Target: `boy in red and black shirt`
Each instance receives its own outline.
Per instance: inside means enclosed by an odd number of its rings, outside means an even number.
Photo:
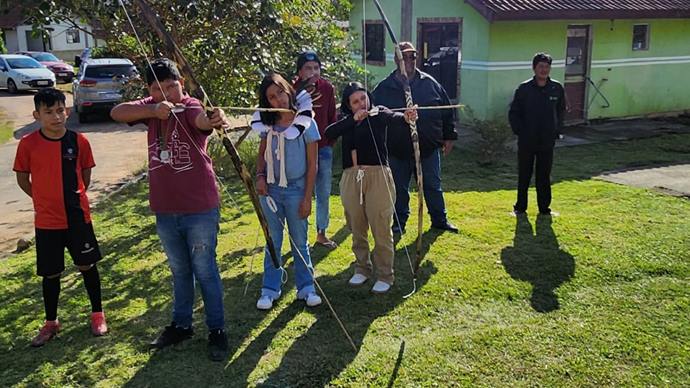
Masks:
[[[65,96],[61,91],[51,88],[40,90],[34,97],[35,109],[33,115],[40,125],[40,129],[22,138],[18,146],[13,169],[16,173],[18,185],[33,201],[35,216],[37,263],[37,274],[42,277],[42,288],[45,307],[46,322],[30,345],[35,347],[42,346],[56,335],[61,326],[57,318],[57,309],[60,290],[60,276],[64,269],[64,248],[68,249],[74,263],[82,273],[92,309],[91,328],[94,335],[100,336],[108,332],[101,304],[101,289],[100,278],[96,263],[102,259],[91,221],[86,191],[90,182],[91,170],[95,165],[89,142],[84,135],[66,129],[65,124],[69,111],[65,104]]]

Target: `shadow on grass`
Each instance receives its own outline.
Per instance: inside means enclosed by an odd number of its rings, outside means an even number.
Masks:
[[[273,352],[281,350],[275,341],[282,341],[286,330],[293,330],[290,323],[306,311],[316,319],[306,330],[299,328],[298,337],[287,339],[292,342],[275,370],[257,384],[269,386],[325,386],[348,366],[357,355],[370,326],[377,318],[386,314],[401,304],[411,282],[407,260],[401,246],[396,253],[397,283],[387,295],[372,295],[367,287],[351,288],[346,284],[353,271],[352,266],[334,275],[318,276],[317,279],[357,346],[357,352],[352,349],[337,322],[326,305],[311,309],[306,308],[303,301],[294,300],[286,305],[278,303],[274,309],[282,308],[276,316],[258,310],[253,306],[257,295],[242,297],[245,281],[242,275],[224,281],[229,343],[231,356],[227,363],[213,363],[205,359],[205,345],[201,341],[180,347],[156,352],[126,385],[132,387],[173,384],[182,386],[197,385],[245,386],[258,383],[249,377],[262,362],[269,362]],[[422,288],[436,270],[432,262],[423,262],[418,277],[418,289]],[[397,365],[391,365],[391,385],[395,380],[404,352],[404,346],[399,352]],[[432,232],[427,235],[422,256],[426,253],[440,233]],[[252,292],[256,292],[260,286],[262,273],[252,274]],[[286,298],[289,290],[294,290],[294,281],[292,276],[283,287],[284,293],[282,298]],[[332,237],[341,244],[347,235],[347,230],[343,228]],[[315,262],[322,260],[330,251],[318,249],[314,257]],[[228,258],[244,254],[244,250],[225,254]],[[270,319],[265,328],[255,332],[264,319]],[[286,265],[288,272],[293,274],[293,262]],[[414,243],[406,248],[414,250]],[[188,348],[198,348],[195,352]]]
[[[62,329],[58,337],[41,348],[36,349],[28,347],[31,336],[35,335],[44,315],[40,282],[40,278],[35,275],[35,264],[29,260],[12,273],[12,282],[21,281],[20,286],[10,292],[3,293],[3,314],[0,318],[3,336],[24,333],[20,338],[12,337],[8,345],[3,337],[3,353],[0,360],[3,366],[0,378],[2,387],[23,384],[33,386],[52,385],[51,381],[64,377],[85,386],[92,386],[102,382],[102,377],[89,372],[94,364],[107,363],[111,370],[130,367],[131,360],[121,357],[121,349],[148,337],[148,331],[153,322],[161,320],[168,308],[168,300],[156,296],[162,281],[169,280],[163,260],[152,260],[151,256],[160,252],[155,236],[155,226],[148,215],[134,215],[123,221],[129,225],[113,231],[108,229],[108,219],[117,217],[121,209],[106,201],[100,210],[106,215],[103,220],[94,223],[104,260],[98,264],[102,282],[103,305],[111,333],[105,337],[95,338],[90,333],[88,322],[90,307],[81,276],[71,264],[70,256],[66,255],[66,270],[63,274],[58,314],[62,324]],[[122,258],[127,258],[129,263],[143,265],[136,268],[119,263]],[[139,209],[137,204],[145,199],[133,195],[134,209]],[[123,315],[109,314],[116,311],[126,313]],[[138,191],[130,191],[125,194],[132,195]],[[24,255],[28,258],[33,256],[32,252]]]
[[[387,314],[403,303],[407,288],[411,283],[411,273],[404,270],[409,264],[404,253],[404,247],[413,252],[415,247],[414,240],[409,246],[398,248],[396,255],[396,285],[387,295],[371,295],[368,286],[352,288],[347,285],[347,281],[354,271],[352,266],[336,275],[320,279],[322,287],[330,289],[329,297],[357,347],[357,351],[353,350],[328,310],[322,309],[316,312],[317,320],[308,330],[295,340],[282,358],[279,366],[259,385],[264,386],[294,386],[317,387],[326,386],[346,368],[356,357],[361,349],[363,341],[372,323],[378,318]],[[418,274],[417,291],[423,287],[437,270],[431,261],[423,261]],[[433,230],[425,234],[420,260],[423,260],[435,240],[441,233]],[[404,343],[400,348],[396,364],[391,366],[389,385],[394,384],[403,357]]]
[[[517,216],[513,245],[503,249],[501,253],[501,260],[505,269],[510,275],[514,279],[531,283],[533,288],[530,301],[533,309],[538,312],[547,313],[559,309],[560,305],[555,290],[562,284],[570,280],[575,275],[575,262],[573,256],[567,252],[560,249],[559,244],[552,227],[552,216],[538,215],[536,221],[536,235],[533,234],[532,226],[525,214]]]

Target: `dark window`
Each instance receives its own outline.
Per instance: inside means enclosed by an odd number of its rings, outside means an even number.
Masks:
[[[587,67],[588,61],[587,57],[588,53],[588,27],[573,26],[569,26],[567,33],[567,40],[566,63],[565,74],[575,76],[585,75],[587,72]]]
[[[367,21],[365,24],[364,49],[364,53],[363,57],[366,62],[370,64],[381,65],[385,65],[385,39],[383,22],[373,22]]]
[[[36,53],[31,55],[33,58],[40,62],[42,61],[45,62],[58,62],[60,61],[57,57],[50,53]]]
[[[39,68],[43,67],[39,62],[32,58],[29,57],[25,58],[8,58],[7,61],[10,68],[15,69],[28,69]]]
[[[66,31],[66,39],[68,44],[79,43],[80,41],[80,31],[76,28],[71,28],[67,30]]]
[[[636,51],[639,50],[648,50],[649,46],[649,25],[645,24],[640,25],[633,25],[633,35],[632,50]]]
[[[92,66],[87,66],[85,76],[91,78],[112,78],[118,76],[126,76],[128,77],[134,75],[136,72],[136,68],[131,65],[90,65]]]

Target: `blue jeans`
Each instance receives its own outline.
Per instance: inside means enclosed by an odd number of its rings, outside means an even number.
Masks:
[[[422,168],[424,192],[424,197],[429,214],[433,225],[441,225],[447,223],[447,215],[441,185],[441,167],[440,150],[436,149],[432,154],[421,160]],[[396,196],[395,211],[397,215],[397,220],[394,216],[394,224],[399,219],[401,225],[404,229],[410,213],[409,204],[409,188],[411,177],[416,171],[414,158],[406,159],[399,159],[389,155],[389,162],[392,172],[396,188]]]
[[[173,291],[174,295],[173,314],[173,320],[179,327],[191,327],[196,283],[200,284],[206,317],[206,324],[210,330],[224,328],[223,288],[216,262],[216,250],[219,219],[219,210],[216,208],[206,212],[189,214],[156,214],[156,222],[157,232],[164,248],[173,277]]]
[[[316,220],[317,232],[325,232],[329,224],[329,201],[331,192],[332,180],[332,172],[333,150],[331,146],[319,148],[318,157],[318,170],[315,183],[316,211]]]
[[[266,196],[261,196],[260,201],[266,218],[273,243],[279,256],[278,260],[282,264],[281,250],[283,239],[283,226],[285,222],[291,239],[290,243],[295,267],[295,282],[297,289],[297,297],[302,300],[310,293],[315,292],[314,284],[311,272],[312,264],[310,256],[307,238],[308,220],[299,218],[299,207],[304,195],[304,191],[302,187],[290,185],[286,188],[282,188],[271,183],[268,187],[268,194],[274,201],[278,210],[274,212],[268,205]],[[267,295],[276,300],[281,294],[281,284],[282,270],[274,267],[273,262],[267,249],[265,249],[262,296]],[[309,265],[305,265],[304,260]]]

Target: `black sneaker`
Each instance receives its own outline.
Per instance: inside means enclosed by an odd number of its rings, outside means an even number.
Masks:
[[[208,337],[208,352],[209,358],[213,361],[222,361],[228,358],[228,343],[226,334],[223,329],[215,329],[210,331]]]
[[[193,330],[191,327],[187,328],[182,328],[177,326],[175,322],[172,322],[171,325],[165,327],[162,333],[155,340],[150,343],[149,348],[162,349],[171,345],[174,345],[192,337],[193,335]]]
[[[437,224],[432,224],[431,227],[435,229],[452,232],[453,233],[458,233],[459,229],[454,225],[446,221],[445,223]]]

